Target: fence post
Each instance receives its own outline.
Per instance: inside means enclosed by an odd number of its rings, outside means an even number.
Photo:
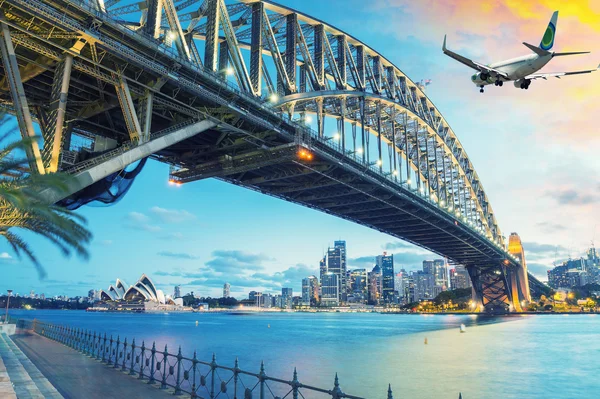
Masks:
[[[106,356],[106,345],[107,337],[105,332],[104,335],[103,344],[101,348],[102,352],[102,362],[105,362]]]
[[[133,375],[135,374],[134,369],[135,348],[135,338],[133,338],[131,346],[131,359],[129,375]]]
[[[192,389],[191,398],[194,399],[197,397],[196,392],[197,388],[196,383],[196,379],[197,359],[197,354],[195,349],[193,356],[192,363]],[[234,396],[235,398],[235,393]]]
[[[292,385],[293,399],[298,399],[298,392],[299,382],[297,376],[297,370],[295,366],[294,370],[293,375]]]
[[[211,364],[211,385],[210,398],[212,399],[215,397],[214,394],[215,377],[217,364],[216,363],[216,356],[214,352],[213,354]]]
[[[119,334],[116,343],[116,352],[114,360],[114,368],[118,368],[119,366],[119,360],[118,362],[119,356],[120,337],[120,335]],[[111,351],[112,353],[112,350]]]
[[[180,394],[181,392],[180,384],[181,384],[180,376],[181,370],[181,365],[182,357],[181,350],[181,346],[179,346],[179,348],[177,358],[177,368],[176,385],[174,394]]]
[[[141,348],[141,352],[140,359],[141,359],[140,364],[140,368],[139,377],[137,377],[141,380],[144,376],[143,371],[145,363],[144,364],[145,357],[144,359],[145,345],[145,341],[143,341],[142,344]]]
[[[127,353],[127,339],[126,336],[123,345],[122,358],[123,358],[121,366],[121,370],[127,370],[126,362],[127,358],[126,359]]]
[[[108,365],[112,364],[111,355],[112,355],[113,347],[113,338],[112,334],[111,334],[109,342],[108,352],[107,365]]]
[[[148,383],[148,384],[152,384],[155,382],[154,375],[155,355],[156,351],[155,347],[155,343],[154,341],[152,346],[151,353],[151,363],[150,368],[151,366],[150,373],[150,377]]]
[[[238,377],[240,369],[239,368],[239,362],[237,357],[236,357],[234,365],[234,398],[237,397],[237,393]]]
[[[266,375],[264,367],[264,361],[261,361],[261,366],[259,375],[260,385],[260,399],[264,399],[265,397],[265,379]]]
[[[163,354],[163,360],[162,375],[162,379],[160,388],[162,389],[166,389],[167,387],[166,383],[167,369],[166,371],[167,364],[167,360],[168,354],[167,345],[165,345],[165,348]]]

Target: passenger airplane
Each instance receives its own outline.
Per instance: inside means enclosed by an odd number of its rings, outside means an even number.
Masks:
[[[600,68],[600,64],[595,70],[587,70],[567,72],[545,73],[536,73],[548,63],[554,56],[561,56],[581,54],[586,54],[590,52],[567,52],[559,53],[550,51],[553,47],[556,29],[558,15],[558,11],[555,11],[540,43],[539,47],[523,42],[525,46],[535,53],[492,64],[486,65],[476,62],[451,51],[446,48],[446,37],[445,35],[442,49],[445,54],[458,61],[478,71],[471,79],[474,84],[480,87],[480,92],[483,93],[485,85],[493,84],[497,86],[502,86],[504,81],[514,81],[514,86],[523,89],[528,89],[532,80],[539,79],[545,80],[549,77],[554,77],[559,78],[563,76],[587,73],[592,72]]]

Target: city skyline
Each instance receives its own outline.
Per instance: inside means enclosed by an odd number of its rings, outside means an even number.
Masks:
[[[493,55],[501,58],[525,52],[516,38],[530,41],[540,36],[548,17],[560,2],[516,6],[502,2],[490,7],[470,2],[429,7],[427,2],[378,1],[369,10],[357,0],[349,3],[361,11],[361,24],[351,15],[338,15],[331,5],[319,5],[295,0],[283,4],[323,19],[354,35],[385,54],[415,81],[430,77],[427,94],[440,109],[460,138],[483,181],[505,237],[515,230],[522,236],[530,272],[545,280],[552,262],[580,256],[595,237],[595,223],[588,215],[599,215],[597,184],[589,184],[586,176],[598,176],[600,169],[593,152],[599,142],[589,118],[600,93],[598,80],[575,77],[568,83],[555,79],[543,85],[534,85],[526,94],[508,87],[491,90],[482,96],[470,86],[463,68],[445,59],[440,50],[443,34],[447,32],[457,50],[467,49],[475,59],[488,60]],[[40,282],[33,267],[28,261],[18,260],[5,242],[0,243],[0,289],[31,290],[53,292],[85,291],[90,285],[100,287],[116,273],[133,282],[142,271],[161,279],[161,288],[169,290],[181,280],[183,287],[202,286],[217,294],[226,280],[232,280],[232,294],[265,284],[277,288],[319,271],[314,255],[335,237],[344,236],[349,248],[348,267],[357,267],[384,250],[394,254],[400,264],[406,259],[407,268],[418,268],[417,259],[428,256],[427,252],[385,235],[321,213],[213,180],[197,182],[179,187],[167,185],[168,166],[150,161],[125,198],[110,208],[84,207],[78,212],[87,217],[94,236],[89,263],[76,258],[65,259],[50,244],[26,234],[49,276]],[[600,29],[594,11],[580,6],[562,10],[556,44],[562,51],[588,49],[597,55],[600,45],[590,38]],[[584,57],[558,61],[551,69],[587,67],[594,63]],[[501,105],[501,109],[515,109],[508,119],[488,111]],[[369,21],[378,21],[384,34],[368,30]],[[544,98],[561,97],[571,101],[546,103]],[[460,22],[467,19],[479,22],[465,27]],[[570,123],[563,122],[559,116],[569,113]],[[471,103],[467,111],[457,96]],[[419,24],[433,27],[426,30],[417,28]],[[581,172],[574,176],[570,174],[573,169]],[[528,148],[539,148],[533,155]],[[536,101],[545,107],[535,107]]]

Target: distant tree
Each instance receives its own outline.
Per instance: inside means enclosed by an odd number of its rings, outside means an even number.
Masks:
[[[80,256],[87,259],[88,253],[86,247],[93,235],[84,227],[85,218],[55,204],[48,204],[40,197],[40,192],[46,188],[51,187],[60,190],[66,190],[69,176],[60,173],[46,174],[41,175],[26,172],[29,163],[24,151],[36,138],[30,138],[10,143],[0,150],[0,197],[0,236],[4,237],[17,255],[25,254],[32,262],[38,271],[40,277],[45,277],[45,271],[29,244],[17,233],[18,229],[23,229],[31,231],[46,238],[59,248],[65,256],[70,255],[73,250]],[[14,129],[9,128],[0,139],[0,141],[6,141],[7,137],[14,134]],[[8,119],[6,115],[0,114],[0,126],[7,126]]]

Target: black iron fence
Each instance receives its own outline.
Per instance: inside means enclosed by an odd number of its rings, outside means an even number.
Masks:
[[[309,399],[364,399],[343,392],[340,386],[337,374],[334,379],[333,389],[324,389],[300,383],[295,369],[291,380],[287,380],[268,376],[262,363],[258,374],[240,369],[237,358],[233,367],[229,367],[217,364],[215,354],[210,362],[197,359],[195,351],[192,358],[183,357],[180,346],[176,353],[169,352],[166,344],[163,350],[157,349],[155,343],[148,347],[143,340],[140,346],[134,339],[128,342],[127,338],[123,339],[83,329],[47,323],[36,320],[30,321],[21,320],[17,323],[20,327],[33,329],[37,334],[54,340],[79,351],[86,355],[103,362],[151,384],[157,384],[163,389],[172,388],[175,394],[189,394],[191,398],[286,399]],[[390,384],[387,391],[387,399],[394,399]]]

